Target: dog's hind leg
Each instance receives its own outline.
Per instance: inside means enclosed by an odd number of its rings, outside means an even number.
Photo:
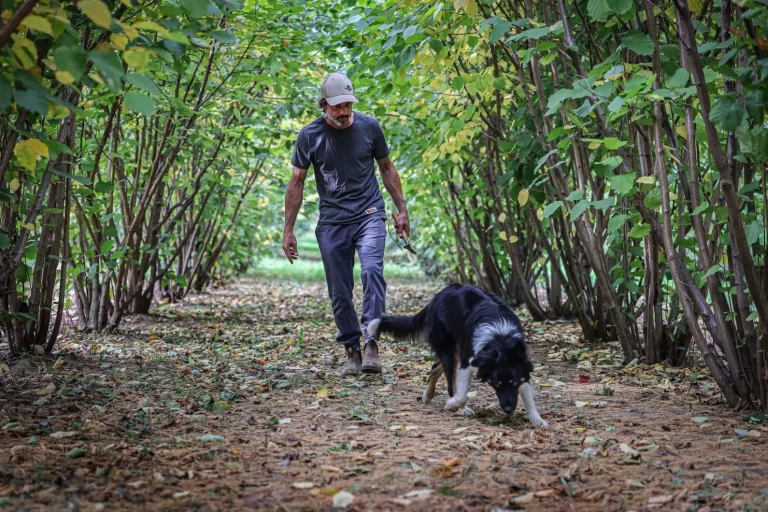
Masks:
[[[444,373],[447,383],[448,393],[451,398],[454,395],[456,370],[456,363],[454,354],[446,354],[442,353],[439,357],[443,373]]]
[[[424,405],[428,405],[433,398],[435,393],[435,388],[439,378],[443,375],[443,371],[441,363],[439,361],[435,361],[432,366],[427,384],[422,397],[422,401]]]

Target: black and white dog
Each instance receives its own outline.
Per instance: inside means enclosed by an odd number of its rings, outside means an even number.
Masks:
[[[427,306],[415,316],[384,316],[369,323],[368,331],[375,339],[385,332],[400,340],[424,340],[430,345],[438,360],[433,366],[423,400],[427,404],[433,397],[435,384],[441,373],[445,374],[450,398],[446,401],[445,410],[455,411],[466,405],[470,378],[476,374],[480,380],[492,385],[504,413],[515,412],[520,391],[529,421],[534,425],[544,427],[548,425],[536,409],[530,378],[533,366],[528,357],[524,337],[519,319],[499,297],[473,286],[453,284],[438,292]],[[464,408],[464,414],[472,414],[471,410]]]

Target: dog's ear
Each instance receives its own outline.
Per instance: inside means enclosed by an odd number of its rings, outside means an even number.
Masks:
[[[500,355],[499,351],[495,349],[490,347],[486,347],[473,357],[471,364],[471,366],[476,367],[482,367],[491,364],[498,359]]]

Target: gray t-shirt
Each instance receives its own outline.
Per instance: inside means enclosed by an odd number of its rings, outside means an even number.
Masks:
[[[319,224],[350,224],[359,222],[369,215],[377,215],[386,219],[383,200],[374,168],[374,161],[387,157],[389,150],[382,129],[375,118],[355,112],[353,125],[345,129],[337,129],[330,126],[322,116],[303,128],[298,135],[291,162],[294,167],[308,170],[311,163],[314,170],[320,202]]]

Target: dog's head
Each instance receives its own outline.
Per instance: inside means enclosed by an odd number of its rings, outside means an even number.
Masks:
[[[506,413],[510,414],[515,411],[517,404],[519,387],[524,383],[530,380],[530,376],[533,370],[533,365],[528,357],[521,333],[495,335],[473,358],[471,364],[478,368],[477,377],[487,383],[494,389],[502,409]]]

